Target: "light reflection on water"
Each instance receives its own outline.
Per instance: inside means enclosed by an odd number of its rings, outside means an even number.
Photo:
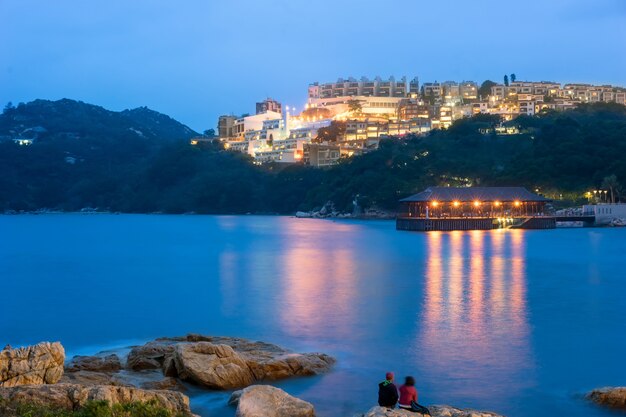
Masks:
[[[512,230],[420,233],[396,232],[392,222],[362,222],[246,216],[0,216],[0,345],[60,339],[71,353],[87,354],[89,349],[125,346],[127,340],[138,342],[161,336],[192,332],[240,336],[277,343],[297,350],[322,351],[339,357],[337,367],[328,375],[278,382],[283,389],[314,403],[320,417],[344,417],[369,408],[376,401],[376,384],[387,369],[399,376],[416,375],[421,399],[426,403],[450,403],[458,406],[492,409],[513,417],[534,417],[539,415],[606,416],[606,411],[584,405],[575,395],[599,385],[624,385],[626,340],[623,318],[626,311],[626,284],[621,273],[626,265],[626,232],[607,229],[536,231]],[[212,417],[235,414],[225,404],[228,393],[204,393],[194,390],[192,402],[197,411]]]
[[[450,391],[458,395],[474,397],[509,396],[519,395],[519,390],[532,384],[531,364],[532,354],[529,341],[528,314],[526,308],[525,244],[522,231],[498,231],[490,232],[472,231],[474,232],[429,233],[426,238],[427,249],[426,282],[421,317],[414,346],[415,360],[427,360],[431,365],[427,373],[448,382]],[[495,381],[510,381],[486,391],[484,385]],[[522,373],[526,377],[517,380]]]

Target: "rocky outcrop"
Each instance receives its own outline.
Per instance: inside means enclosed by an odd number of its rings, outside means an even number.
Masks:
[[[53,343],[43,342],[36,345],[13,349],[8,346],[0,352],[0,387],[11,387],[30,384],[54,384],[62,377],[64,369],[65,352],[63,346],[58,342]]]
[[[315,413],[313,405],[307,402],[292,396],[278,388],[266,385],[254,385],[232,394],[229,404],[237,404],[236,417],[314,417]]]
[[[319,353],[298,354],[272,344],[228,337],[212,337],[192,334],[184,337],[158,339],[143,346],[132,348],[127,362],[130,369],[136,370],[161,368],[165,376],[175,377],[214,389],[232,389],[244,387],[258,381],[279,379],[295,376],[316,375],[327,371],[335,364],[335,359],[327,355]]]
[[[180,392],[186,391],[186,387],[176,378],[167,377],[157,381],[148,381],[141,384],[141,388],[145,389],[158,390],[163,390],[182,391]]]
[[[110,405],[138,402],[146,402],[153,401],[158,405],[174,413],[180,413],[191,416],[188,397],[180,393],[171,391],[151,391],[127,387],[105,386],[85,386],[73,384],[56,384],[52,385],[30,385],[8,388],[0,388],[0,397],[8,406],[20,404],[32,404],[69,411],[79,409],[90,401],[107,401]]]
[[[68,365],[66,365],[65,370],[67,372],[89,371],[94,372],[119,372],[122,368],[120,359],[116,354],[112,354],[105,356],[74,356]]]
[[[212,389],[231,389],[251,385],[255,380],[254,376],[244,359],[229,346],[222,344],[215,344],[208,342],[197,342],[186,344],[177,344],[174,353],[174,362],[178,376],[183,380],[188,380]]]
[[[174,345],[166,340],[161,341],[157,340],[157,341],[150,342],[142,346],[133,347],[130,352],[127,359],[127,368],[136,371],[151,369],[162,369],[165,359],[172,356],[174,349]]]
[[[587,394],[587,398],[597,404],[600,405],[612,408],[622,409],[626,409],[626,387],[606,387],[602,388],[596,389]]]
[[[128,381],[124,376],[117,373],[98,372],[88,371],[77,371],[73,372],[66,372],[59,381],[59,383],[65,383],[87,385],[108,385],[132,387],[135,385]]]
[[[434,405],[432,406],[427,406],[430,412],[432,417],[504,417],[500,415],[492,412],[470,410],[472,409],[460,409],[444,405]],[[377,406],[372,408],[366,413],[361,415],[361,417],[426,417],[429,416],[418,413],[400,409],[389,409]]]

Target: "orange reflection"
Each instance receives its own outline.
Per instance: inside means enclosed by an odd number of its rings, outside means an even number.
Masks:
[[[352,248],[346,247],[332,252],[318,246],[323,240],[302,239],[294,241],[296,246],[288,248],[283,263],[285,282],[283,287],[285,304],[279,313],[284,330],[293,336],[322,337],[330,333],[345,334],[354,331],[355,309],[353,303],[355,297],[356,265]],[[290,222],[290,235],[306,232],[311,225],[311,222]],[[349,225],[340,225],[344,227],[335,229],[332,232],[355,230]],[[315,231],[309,229],[310,233],[320,232],[320,228],[316,227]]]
[[[454,232],[427,236],[427,257],[425,292],[425,309],[414,349],[417,359],[425,355],[435,366],[433,378],[449,378],[452,384],[459,383],[450,389],[467,393],[468,385],[475,386],[475,396],[486,396],[494,394],[482,392],[481,385],[493,380],[512,381],[517,374],[529,370],[530,354],[526,306],[526,289],[524,231],[518,230],[509,230]],[[512,386],[503,386],[503,395],[511,393]],[[532,383],[528,377],[521,385]],[[444,369],[450,375],[437,374]]]

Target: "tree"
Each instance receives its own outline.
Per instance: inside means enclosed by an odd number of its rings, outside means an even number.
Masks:
[[[208,129],[203,132],[204,137],[213,138],[216,136],[215,131],[214,129]]]
[[[478,93],[479,97],[483,98],[484,97],[485,98],[491,94],[491,88],[496,85],[498,84],[493,81],[489,80],[485,80],[481,85],[478,91]]]
[[[507,75],[504,75],[504,84],[505,86],[509,86],[509,79]]]
[[[616,195],[618,191],[620,185],[617,179],[616,175],[611,175],[603,178],[602,185],[601,183],[601,188],[609,191],[610,195],[610,203],[616,203]]]
[[[514,73],[513,72],[510,76],[510,78],[511,82],[515,82],[516,80],[516,74]]]
[[[354,99],[350,99],[348,102],[348,107],[351,112],[356,113],[361,113],[362,109],[362,106],[359,100]]]
[[[3,114],[9,114],[13,109],[14,111],[15,107],[10,100],[6,105],[3,110]]]

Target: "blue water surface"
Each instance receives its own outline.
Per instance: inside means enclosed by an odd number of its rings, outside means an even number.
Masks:
[[[566,229],[542,231],[510,230],[424,233],[395,231],[391,221],[341,221],[249,216],[80,215],[0,216],[0,344],[22,345],[47,340],[61,340],[69,354],[87,354],[141,343],[157,337],[198,333],[239,336],[272,342],[300,351],[321,351],[339,358],[335,370],[323,376],[282,381],[274,384],[314,404],[320,417],[348,417],[375,404],[377,384],[389,369],[401,379],[408,374],[416,376],[420,402],[491,410],[513,417],[558,416],[608,416],[616,414],[585,403],[582,394],[595,387],[626,384],[626,229]],[[192,407],[203,416],[234,416],[234,410],[226,405],[229,392],[214,393],[192,388]]]

